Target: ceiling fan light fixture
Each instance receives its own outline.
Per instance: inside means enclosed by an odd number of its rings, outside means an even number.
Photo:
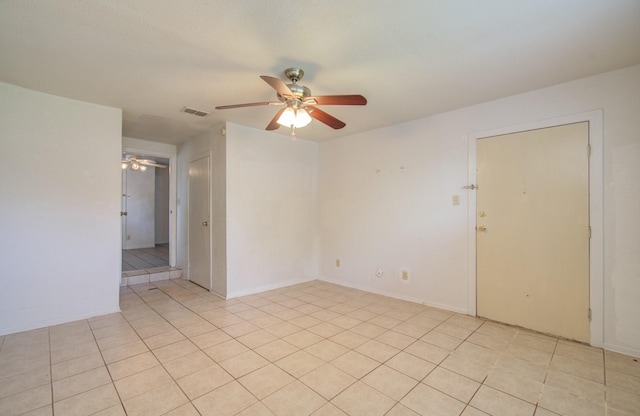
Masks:
[[[340,120],[321,110],[316,106],[329,105],[367,105],[366,98],[358,94],[313,96],[308,87],[298,84],[305,72],[298,68],[288,68],[283,73],[292,83],[286,84],[281,79],[270,76],[263,75],[259,77],[275,90],[277,94],[278,101],[268,101],[219,106],[214,107],[218,110],[271,105],[285,105],[273,117],[265,129],[269,131],[277,130],[281,126],[292,128],[292,138],[295,138],[295,129],[306,126],[314,119],[336,130],[344,128],[346,124]]]
[[[291,107],[287,107],[277,121],[277,123],[285,127],[292,127],[299,128],[307,126],[312,120],[310,116],[305,109],[295,109]]]
[[[307,111],[303,109],[299,109],[297,112],[296,117],[296,122],[295,126],[296,128],[300,127],[304,127],[308,125],[312,120],[311,116],[309,115]]]

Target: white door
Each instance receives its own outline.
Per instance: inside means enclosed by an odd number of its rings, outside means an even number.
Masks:
[[[573,124],[481,139],[477,140],[477,315],[490,319],[589,343],[589,188],[588,165],[588,122]]]
[[[127,175],[125,169],[122,172],[122,188],[121,211],[121,240],[122,242],[121,247],[123,250],[126,249],[127,227],[127,215],[128,217],[127,206],[128,197],[127,190]]]
[[[210,218],[210,157],[205,157],[189,163],[189,220],[189,245],[188,249],[189,279],[195,283],[207,289],[211,289],[211,257],[210,228],[209,224]]]
[[[123,249],[134,249],[155,247],[155,168],[150,167],[145,170],[147,171],[126,169],[122,171],[123,179],[123,212],[128,213],[123,218]]]

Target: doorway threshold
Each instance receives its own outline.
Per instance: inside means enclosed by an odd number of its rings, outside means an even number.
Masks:
[[[148,283],[164,280],[182,278],[182,269],[168,266],[160,267],[138,270],[126,271],[122,272],[121,286],[125,286],[137,284]]]

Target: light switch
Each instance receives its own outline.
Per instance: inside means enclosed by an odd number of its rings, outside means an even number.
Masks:
[[[460,205],[460,199],[459,195],[454,195],[452,199],[452,202],[454,206]]]

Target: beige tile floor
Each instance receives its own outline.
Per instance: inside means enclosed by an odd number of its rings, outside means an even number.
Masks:
[[[163,415],[326,416],[333,415],[394,416],[427,415],[444,416],[593,415],[628,416],[640,414],[640,363],[630,357],[466,316],[318,281],[225,301],[184,280],[177,279],[121,288],[121,313],[0,337],[0,415]]]

